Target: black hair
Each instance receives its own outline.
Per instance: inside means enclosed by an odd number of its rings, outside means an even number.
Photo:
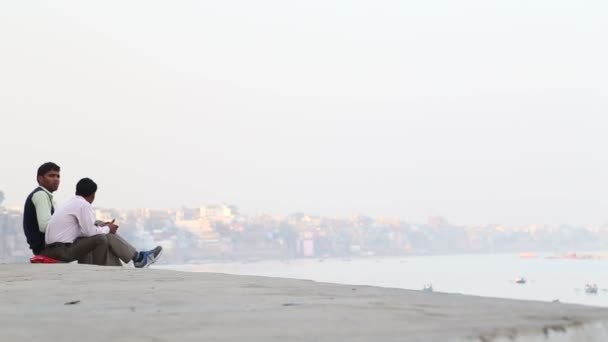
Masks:
[[[79,180],[76,186],[76,195],[78,196],[87,197],[93,194],[97,191],[97,185],[92,179],[88,178],[84,178],[80,180]]]
[[[60,167],[56,164],[52,162],[46,162],[39,167],[37,171],[37,176],[43,176],[49,172],[51,171],[55,171],[60,172]]]

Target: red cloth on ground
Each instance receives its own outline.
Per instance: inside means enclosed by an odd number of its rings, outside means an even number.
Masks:
[[[42,263],[47,264],[58,263],[58,261],[54,259],[47,257],[43,255],[37,255],[30,258],[30,263]]]

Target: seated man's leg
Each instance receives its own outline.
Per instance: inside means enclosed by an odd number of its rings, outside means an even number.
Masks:
[[[78,259],[78,264],[92,264],[102,266],[114,266],[117,264],[112,262],[111,254],[109,251],[109,246],[106,234],[94,235],[104,242],[100,244],[94,249],[87,254]],[[79,238],[77,241],[81,239],[87,239],[85,238]]]
[[[94,235],[96,236],[81,238],[77,239],[73,244],[67,244],[53,248],[46,247],[41,254],[54,259],[64,262],[70,262],[84,258],[92,252],[93,256],[90,263],[97,264],[99,265],[100,260],[106,258],[108,249],[107,244],[107,238],[103,235]]]
[[[109,247],[108,245],[108,249],[107,258],[105,264],[105,266],[123,266],[119,258],[110,251]]]
[[[110,254],[120,259],[126,264],[128,263],[136,257],[138,253],[136,249],[128,242],[120,236],[116,234],[108,234],[106,235],[109,247]],[[118,266],[120,263],[118,260]]]
[[[78,263],[81,264],[94,264],[93,261],[93,253],[91,252],[87,254],[78,259]],[[107,242],[106,243],[107,245]]]
[[[156,262],[160,256],[162,251],[162,247],[158,246],[151,250],[147,251],[137,251],[132,245],[119,235],[115,234],[106,234],[107,238],[110,251],[109,250],[108,258],[113,258],[122,260],[126,264],[133,260],[134,267],[139,268],[145,268]],[[120,260],[115,261],[120,265]]]

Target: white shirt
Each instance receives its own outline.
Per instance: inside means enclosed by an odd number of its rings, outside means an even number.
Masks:
[[[109,233],[109,227],[98,227],[94,225],[95,219],[93,208],[82,196],[77,196],[66,201],[62,206],[58,208],[52,216],[47,227],[45,235],[45,239],[46,245],[57,242],[66,243],[73,243],[79,237],[87,237],[96,235]]]

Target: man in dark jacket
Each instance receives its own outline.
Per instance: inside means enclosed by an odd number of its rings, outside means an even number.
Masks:
[[[60,168],[56,163],[48,162],[43,164],[38,168],[37,175],[38,186],[31,192],[27,198],[24,206],[23,221],[23,226],[27,241],[34,255],[39,255],[45,247],[45,232],[54,210],[53,193],[58,189],[60,182]]]

